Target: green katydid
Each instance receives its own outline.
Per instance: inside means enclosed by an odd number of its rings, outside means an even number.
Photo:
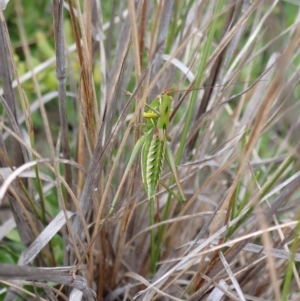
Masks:
[[[123,176],[124,181],[139,152],[142,148],[141,160],[142,176],[143,184],[149,200],[154,200],[157,188],[160,178],[165,157],[175,178],[175,180],[179,190],[179,200],[185,200],[185,197],[180,185],[174,160],[172,153],[167,143],[170,139],[167,132],[169,125],[171,111],[172,97],[166,94],[159,95],[152,101],[150,105],[146,105],[146,109],[143,114],[143,116],[146,120],[145,133],[137,142],[135,145]],[[122,182],[113,200],[110,214],[113,209],[117,200],[122,184]]]
[[[169,126],[171,110],[172,98],[166,94],[161,94],[148,106],[148,110],[142,115],[147,121],[149,129],[141,139],[143,139],[142,153],[141,157],[142,175],[144,187],[149,199],[153,199],[156,193],[157,187],[159,182],[165,157],[174,175],[178,187],[181,201],[186,199],[180,185],[174,160],[172,153],[167,143],[170,139],[167,133]]]

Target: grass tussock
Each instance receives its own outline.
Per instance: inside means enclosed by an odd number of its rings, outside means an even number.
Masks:
[[[291,1],[132,1],[29,1],[11,0],[0,14],[0,86],[1,117],[0,150],[1,177],[0,198],[0,300],[26,300],[33,298],[56,300],[211,300],[298,300],[300,288],[299,269],[300,254],[299,247],[300,214],[299,199],[299,45],[300,41],[299,4]],[[140,152],[136,151],[137,159],[127,166],[135,146],[145,133],[144,109],[149,111],[148,104],[163,92],[173,97],[167,143],[173,153],[178,175],[186,200],[180,202],[176,197],[180,192],[170,168],[164,163],[155,199],[149,201],[142,182]]]

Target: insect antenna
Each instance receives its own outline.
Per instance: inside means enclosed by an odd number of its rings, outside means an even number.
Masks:
[[[172,93],[179,93],[184,92],[177,103],[176,107],[173,110],[170,117],[170,121],[174,117],[177,111],[183,102],[184,100],[191,91],[194,91],[201,90],[209,88],[211,89],[223,87],[226,85],[215,85],[213,86],[206,86],[198,88],[194,88],[183,90],[179,90],[171,92]],[[234,95],[225,101],[226,103],[229,101],[246,93],[254,87],[258,82],[263,81],[259,79],[261,78],[260,76],[257,80],[253,81],[243,82],[239,82],[233,83],[227,86],[229,86],[242,85],[246,83],[253,83],[247,89],[242,92],[235,95]],[[267,80],[262,80],[265,81]]]

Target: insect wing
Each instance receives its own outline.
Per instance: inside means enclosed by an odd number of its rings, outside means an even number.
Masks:
[[[153,132],[152,139],[145,142],[143,146],[141,160],[142,158],[142,174],[144,186],[147,193],[149,199],[153,198],[155,195],[159,180],[161,175],[166,149],[165,141],[160,140],[157,132]]]

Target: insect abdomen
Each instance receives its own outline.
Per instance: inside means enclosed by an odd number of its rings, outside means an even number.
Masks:
[[[160,140],[157,133],[154,133],[152,139],[144,144],[142,152],[142,173],[144,186],[149,198],[150,199],[154,197],[156,192],[157,187],[160,177],[162,170],[165,154],[165,141]]]

